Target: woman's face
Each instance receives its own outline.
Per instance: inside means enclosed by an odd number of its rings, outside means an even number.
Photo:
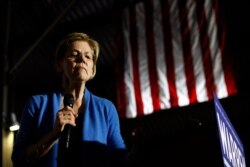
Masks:
[[[76,41],[71,44],[71,45],[68,52],[62,62],[62,64],[61,64],[64,76],[71,82],[85,82],[89,80],[94,74],[93,50],[92,50],[87,42],[83,41]]]

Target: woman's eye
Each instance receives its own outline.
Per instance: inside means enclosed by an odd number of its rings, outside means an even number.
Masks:
[[[88,59],[91,59],[91,56],[87,55],[84,56]]]

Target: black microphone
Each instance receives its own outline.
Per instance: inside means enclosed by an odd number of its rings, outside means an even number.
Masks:
[[[65,148],[67,148],[67,150],[70,146],[71,130],[72,126],[67,124],[66,126],[65,124],[65,130],[64,128],[65,133],[64,131],[65,137]],[[63,102],[65,107],[68,106],[72,108],[73,108],[74,100],[74,98],[72,94],[65,94],[64,97]]]

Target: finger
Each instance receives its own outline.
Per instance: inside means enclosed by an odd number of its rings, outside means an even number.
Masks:
[[[77,112],[76,114],[75,111],[72,109],[68,110],[63,112],[67,115],[71,115],[75,118],[79,117],[78,116]]]
[[[76,125],[75,121],[69,118],[67,119],[62,120],[64,126],[67,124],[74,126],[76,126]]]
[[[62,113],[58,114],[59,116],[60,124],[63,126],[67,124],[69,124],[73,126],[76,126],[75,121],[75,116],[71,113],[73,112],[64,111],[66,112],[60,112]]]
[[[68,106],[65,106],[63,110],[61,111],[67,112],[71,112],[74,116],[75,118],[78,117],[78,114],[73,110],[74,109]]]

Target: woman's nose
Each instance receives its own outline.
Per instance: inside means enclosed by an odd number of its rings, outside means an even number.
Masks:
[[[86,63],[86,61],[84,57],[85,56],[81,54],[79,55],[78,55],[75,61],[75,62],[79,63],[83,62]]]

